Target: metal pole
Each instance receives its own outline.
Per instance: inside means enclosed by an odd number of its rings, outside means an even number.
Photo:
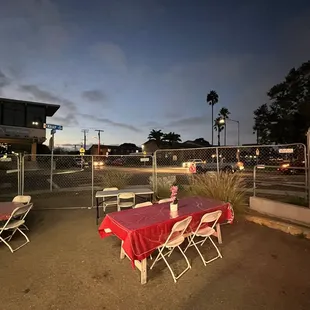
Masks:
[[[92,203],[91,207],[94,207],[95,206],[94,201],[94,167],[93,156],[91,156],[92,172],[91,182],[92,198]]]
[[[240,123],[241,122],[237,121],[238,127],[238,146],[240,146]]]
[[[226,143],[227,139],[226,141],[227,137],[227,132],[226,128],[227,124],[227,120],[225,117],[225,122],[224,126],[225,124],[224,131],[224,144],[226,147],[227,141]]]
[[[253,177],[253,195],[255,198],[256,194],[256,170],[257,166],[254,166]]]
[[[220,170],[219,167],[219,155],[218,148],[216,148],[216,153],[217,167],[217,172],[218,174]]]
[[[17,173],[18,181],[17,179],[18,185],[17,183],[18,187],[18,195],[21,195],[21,171],[20,167],[21,169],[20,160],[20,155],[16,156],[17,158]]]
[[[51,163],[50,178],[50,190],[52,193],[53,189],[53,163],[54,147],[54,132],[52,135],[51,151]]]
[[[21,155],[21,161],[22,159],[21,164],[21,195],[25,194],[24,193],[24,184],[25,176],[24,172],[25,168],[25,155]]]
[[[98,155],[100,155],[100,129],[98,132]]]
[[[307,132],[307,161],[304,163],[306,164],[305,168],[307,171],[307,177],[308,179],[306,185],[307,183],[308,189],[307,187],[308,195],[308,205],[310,209],[310,185],[310,167],[309,163],[310,155],[310,127]]]

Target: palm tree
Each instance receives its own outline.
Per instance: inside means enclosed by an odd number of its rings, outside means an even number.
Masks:
[[[165,133],[162,140],[169,142],[172,145],[174,143],[183,141],[182,140],[180,135],[174,132],[170,132],[166,134]]]
[[[222,107],[219,112],[219,116],[223,118],[225,122],[225,126],[224,130],[225,128],[224,135],[224,145],[226,145],[227,130],[226,129],[226,119],[228,119],[230,114],[231,114],[229,110],[225,107]]]
[[[213,127],[215,131],[217,131],[218,142],[218,146],[220,146],[220,134],[223,129],[224,129],[225,125],[220,123],[220,121],[222,118],[219,113],[219,116],[214,120],[214,124]]]
[[[206,100],[209,105],[211,105],[212,109],[212,146],[214,142],[213,131],[214,115],[213,110],[214,110],[213,108],[216,103],[218,103],[219,97],[217,93],[215,92],[217,91],[211,90],[207,96]]]
[[[155,140],[158,147],[160,146],[162,139],[164,135],[164,133],[160,130],[158,130],[152,129],[148,137],[149,140]]]

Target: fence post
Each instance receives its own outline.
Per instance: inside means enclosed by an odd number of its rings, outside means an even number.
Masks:
[[[253,177],[253,195],[255,198],[256,194],[256,172],[257,166],[254,166]]]
[[[308,207],[310,208],[310,175],[310,166],[309,162],[310,156],[310,127],[307,132],[307,150],[306,154],[307,158],[305,159],[307,159],[305,164],[306,164],[307,176],[307,184],[306,182],[308,197]]]
[[[21,165],[20,158],[21,160],[21,156],[20,153],[17,157],[17,177],[18,181],[17,179],[18,185],[17,183],[18,187],[18,195],[21,195]]]
[[[217,172],[218,174],[220,170],[219,167],[219,151],[217,146],[216,149],[216,153],[217,167]]]
[[[153,163],[153,190],[155,194],[154,196],[156,195],[157,191],[157,159],[156,152],[157,152],[156,150],[153,154],[152,159],[153,159],[152,163]]]
[[[91,207],[94,207],[95,203],[94,205],[94,168],[93,155],[91,155],[91,166],[92,164],[91,172],[92,170],[91,182],[92,198]]]
[[[21,153],[21,195],[24,195],[24,191],[25,177],[25,157],[24,153],[23,156]]]

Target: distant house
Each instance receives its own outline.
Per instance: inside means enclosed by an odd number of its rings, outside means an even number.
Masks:
[[[137,147],[135,144],[129,143],[124,143],[120,145],[100,145],[100,155],[128,155],[132,153],[134,153],[141,152],[141,148]],[[98,155],[98,144],[93,144],[89,149],[88,151],[90,155]]]

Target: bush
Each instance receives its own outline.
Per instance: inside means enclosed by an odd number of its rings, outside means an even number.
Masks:
[[[114,187],[121,189],[125,188],[129,183],[131,178],[131,175],[127,173],[125,173],[118,171],[105,171],[105,172],[102,179],[103,181],[103,188]]]
[[[205,197],[231,203],[232,207],[234,208],[235,212],[239,212],[243,211],[245,202],[245,184],[243,180],[241,175],[237,174],[233,174],[222,172],[218,173],[193,175],[189,176],[189,185],[188,189],[192,195]]]

